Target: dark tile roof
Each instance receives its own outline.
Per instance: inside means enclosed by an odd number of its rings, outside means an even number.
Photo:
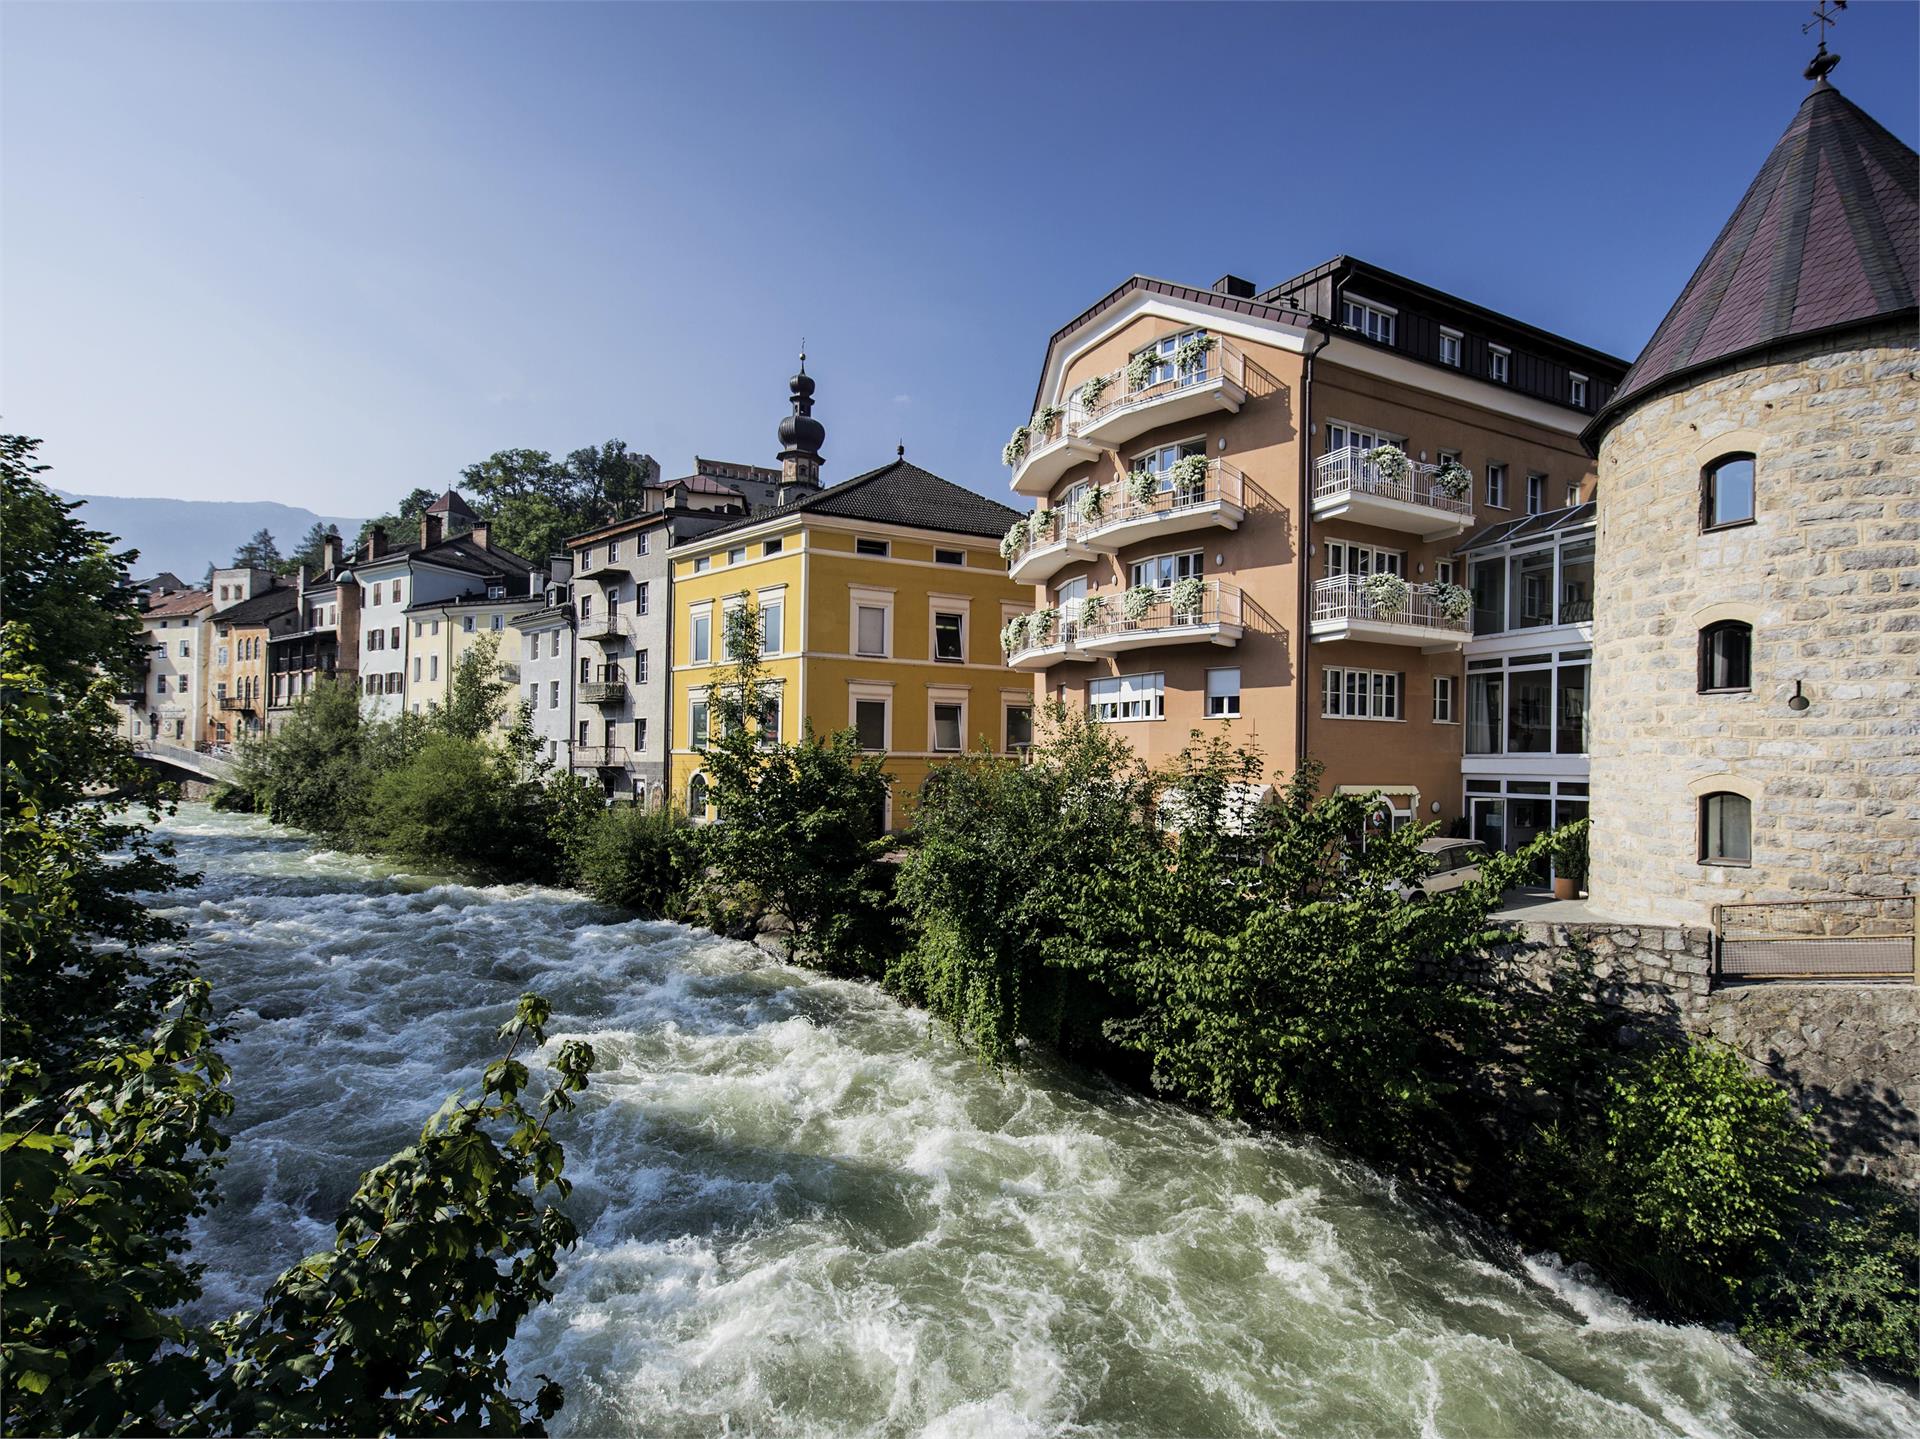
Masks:
[[[1920,270],[1920,211],[1915,153],[1823,79],[1808,96],[1605,410],[1587,431],[1592,443],[1623,408],[1661,383],[1802,336],[1857,326],[1914,312]]]
[[[211,608],[212,596],[205,590],[193,589],[153,598],[143,613],[149,616],[170,616],[193,613],[202,608]]]
[[[1020,515],[1017,511],[900,459],[760,515],[747,516],[707,531],[685,542],[702,542],[728,532],[802,512],[942,532],[999,539]]]
[[[461,496],[455,490],[449,489],[427,507],[426,513],[443,515],[471,520],[478,518]]]
[[[283,614],[292,612],[296,606],[295,590],[286,586],[275,586],[219,611],[214,617],[215,624],[225,625],[263,625]]]

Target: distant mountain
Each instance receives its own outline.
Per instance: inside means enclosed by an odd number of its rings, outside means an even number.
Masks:
[[[267,501],[232,502],[80,495],[57,491],[63,498],[85,502],[77,517],[84,524],[119,536],[124,544],[141,551],[134,570],[141,577],[163,570],[173,570],[189,584],[198,584],[209,563],[227,564],[236,549],[263,527],[270,531],[283,554],[292,552],[315,522],[335,524],[350,545],[362,524],[361,519],[318,515],[303,508]]]

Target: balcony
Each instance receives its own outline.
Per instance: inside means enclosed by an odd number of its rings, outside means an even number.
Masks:
[[[1092,657],[1080,646],[1077,624],[1063,621],[1055,624],[1045,640],[1028,640],[1006,653],[1006,664],[1016,671],[1031,672],[1045,670],[1056,664],[1088,660]]]
[[[1235,529],[1245,517],[1245,476],[1223,461],[1209,460],[1205,479],[1180,485],[1163,477],[1163,489],[1145,501],[1134,499],[1124,483],[1107,489],[1102,516],[1083,527],[1085,545],[1092,549],[1113,552],[1138,541],[1161,538],[1205,528]]]
[[[626,557],[603,561],[590,565],[583,564],[573,573],[576,580],[617,581],[629,578],[633,575],[635,559]]]
[[[1149,384],[1132,388],[1124,367],[1108,376],[1109,384],[1099,404],[1085,413],[1077,427],[1080,437],[1106,447],[1121,445],[1156,427],[1201,418],[1218,412],[1237,413],[1246,400],[1245,361],[1240,351],[1224,338],[1216,337],[1215,347],[1196,364],[1180,370],[1170,363],[1159,366]]]
[[[584,640],[606,643],[614,643],[631,638],[633,632],[631,620],[617,615],[604,615],[599,617],[583,619],[579,622],[579,637]]]
[[[1131,650],[1179,643],[1204,642],[1228,647],[1238,643],[1244,632],[1242,595],[1235,586],[1219,580],[1204,581],[1196,606],[1176,608],[1173,597],[1177,589],[1159,591],[1142,615],[1130,618],[1124,611],[1124,597],[1109,595],[1106,609],[1094,623],[1080,625],[1080,643],[1090,654],[1107,655]]]
[[[571,758],[571,767],[577,769],[613,769],[622,768],[627,764],[628,752],[624,746],[574,746]]]
[[[1410,586],[1406,605],[1394,611],[1375,604],[1363,587],[1365,576],[1348,575],[1320,579],[1313,588],[1310,634],[1314,641],[1354,641],[1414,646],[1429,654],[1457,650],[1473,635],[1469,616],[1450,617],[1435,599],[1432,586]]]
[[[253,700],[240,696],[220,695],[217,700],[218,708],[224,712],[232,712],[251,713],[254,707]]]
[[[580,688],[580,695],[583,702],[598,705],[617,705],[625,703],[628,693],[628,685],[621,679],[606,679],[593,682],[583,683]]]
[[[1342,518],[1416,535],[1425,541],[1460,534],[1473,524],[1473,504],[1470,496],[1454,497],[1432,483],[1439,465],[1409,461],[1409,475],[1402,481],[1387,480],[1364,458],[1368,452],[1357,447],[1345,447],[1316,460],[1312,512],[1316,519]]]
[[[1041,584],[1068,563],[1092,559],[1092,551],[1081,538],[1087,524],[1076,515],[1056,509],[1050,523],[1036,527],[1030,515],[1022,543],[1008,556],[1009,576],[1017,584]]]
[[[1088,417],[1076,398],[1071,398],[1065,410],[1041,436],[1029,435],[1027,451],[1014,470],[1012,488],[1015,493],[1045,497],[1057,481],[1073,466],[1097,458],[1100,446],[1081,436],[1078,428]]]

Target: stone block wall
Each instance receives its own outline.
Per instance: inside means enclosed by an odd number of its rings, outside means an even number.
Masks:
[[[1597,909],[1629,920],[1704,925],[1715,902],[1909,894],[1920,885],[1920,465],[1913,448],[1920,407],[1915,338],[1909,325],[1855,335],[1839,352],[1812,343],[1654,395],[1615,424],[1601,445],[1591,752],[1593,825],[1590,888]],[[1698,797],[1724,777],[1753,801],[1753,855],[1750,867],[1702,865],[1698,857]],[[1697,633],[1706,623],[1734,617],[1754,625],[1753,689],[1742,694],[1698,694]],[[1700,522],[1701,468],[1721,453],[1755,454],[1756,522],[1703,533]],[[1799,682],[1811,705],[1801,713],[1786,707]]]

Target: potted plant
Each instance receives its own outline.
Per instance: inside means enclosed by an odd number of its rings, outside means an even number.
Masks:
[[[1365,463],[1371,466],[1381,481],[1393,485],[1404,484],[1410,473],[1410,462],[1405,452],[1397,445],[1385,444],[1369,450],[1364,457]]]
[[[1449,459],[1441,464],[1432,479],[1433,489],[1455,499],[1464,498],[1471,490],[1473,477],[1470,471],[1456,460]]]
[[[1079,515],[1082,520],[1090,523],[1098,521],[1104,513],[1104,491],[1102,487],[1095,485],[1088,487],[1082,494],[1078,502]]]
[[[1160,480],[1157,473],[1147,469],[1137,469],[1127,474],[1126,487],[1129,498],[1137,505],[1143,507],[1150,506],[1159,491]]]
[[[1010,561],[1024,546],[1028,532],[1028,520],[1019,518],[1011,525],[1000,543],[999,551],[1003,559]]]
[[[1029,620],[1027,616],[1015,616],[1009,620],[1003,628],[1001,639],[1004,651],[1010,654],[1022,648],[1028,632]]]
[[[1051,608],[1043,608],[1034,611],[1026,617],[1026,635],[1036,645],[1047,643],[1052,636],[1057,618],[1057,611]]]
[[[1177,372],[1184,374],[1204,367],[1208,355],[1215,347],[1218,341],[1212,335],[1202,332],[1189,337],[1176,347],[1174,359]]]
[[[1007,444],[1003,448],[1003,466],[1016,467],[1026,454],[1029,440],[1029,433],[1026,426],[1015,428]]]
[[[1051,433],[1056,422],[1061,416],[1063,412],[1058,406],[1044,405],[1034,414],[1028,431],[1035,442],[1042,442],[1052,437]]]
[[[1080,626],[1084,629],[1096,628],[1104,616],[1106,608],[1105,596],[1094,594],[1083,597],[1079,619]]]
[[[1031,516],[1028,523],[1029,533],[1035,543],[1058,538],[1058,529],[1059,519],[1058,512],[1049,508],[1037,508]]]
[[[1188,455],[1175,462],[1170,471],[1170,477],[1177,497],[1183,502],[1191,502],[1203,494],[1209,468],[1209,460],[1203,455]]]
[[[1145,618],[1150,609],[1158,601],[1158,592],[1151,586],[1142,586],[1130,587],[1123,596],[1122,607],[1126,619],[1136,622]]]
[[[1370,607],[1377,615],[1390,618],[1403,612],[1409,603],[1411,592],[1409,585],[1402,577],[1389,571],[1382,571],[1367,575],[1360,587]]]
[[[1588,871],[1589,820],[1581,819],[1563,827],[1556,836],[1552,847],[1554,867],[1553,893],[1556,899],[1574,900],[1586,886]]]
[[[1083,408],[1089,411],[1096,410],[1102,397],[1111,384],[1111,378],[1105,374],[1099,374],[1088,379],[1079,387],[1078,398]]]
[[[1161,361],[1156,345],[1139,352],[1131,357],[1126,368],[1126,374],[1130,390],[1137,391],[1149,387],[1153,382],[1154,373]]]
[[[1178,581],[1171,589],[1170,604],[1176,618],[1183,618],[1188,622],[1196,622],[1204,601],[1205,591],[1204,581],[1199,576],[1189,576]]]
[[[1471,614],[1473,603],[1471,592],[1464,587],[1450,582],[1442,582],[1434,585],[1431,592],[1436,605],[1447,618],[1456,622],[1464,620]]]

